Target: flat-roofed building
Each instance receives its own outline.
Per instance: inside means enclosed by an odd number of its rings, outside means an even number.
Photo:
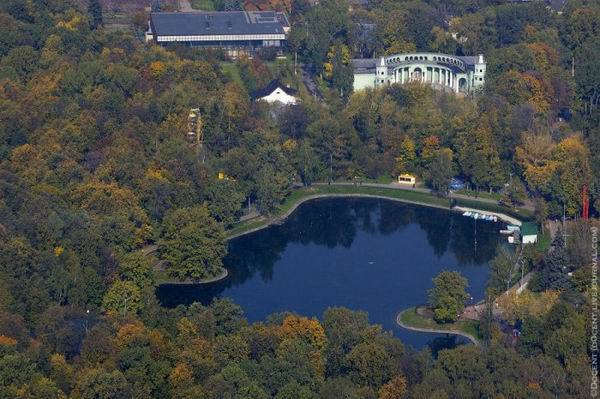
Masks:
[[[252,53],[258,49],[268,47],[277,48],[282,46],[285,41],[290,29],[290,25],[285,13],[272,11],[230,11],[228,12],[158,12],[150,14],[149,30],[146,34],[146,40],[155,42],[159,44],[180,43],[193,46],[224,49],[234,56],[241,52]]]

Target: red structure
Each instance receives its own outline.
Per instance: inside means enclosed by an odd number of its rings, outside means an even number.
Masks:
[[[589,203],[588,186],[584,185],[582,189],[582,218],[586,221],[589,217]]]

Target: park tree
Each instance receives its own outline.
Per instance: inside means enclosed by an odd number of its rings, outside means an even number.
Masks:
[[[128,399],[131,394],[131,388],[127,381],[121,372],[117,370],[107,371],[100,369],[90,369],[81,374],[79,377],[74,390],[74,396],[83,399]]]
[[[267,164],[260,169],[256,177],[256,202],[258,209],[261,213],[268,214],[274,212],[289,193],[291,188],[291,180],[289,175],[286,175],[285,171],[276,171],[271,165]]]
[[[351,350],[347,357],[350,369],[350,374],[353,381],[359,385],[368,385],[374,388],[379,388],[390,379],[393,367],[392,360],[383,346],[375,342],[365,342],[357,345]]]
[[[333,46],[328,54],[328,61],[324,67],[326,76],[330,79],[333,87],[338,91],[341,98],[347,99],[351,95],[353,80],[353,75],[352,66],[350,63],[350,51],[346,45],[338,44]]]
[[[149,254],[145,254],[143,251],[137,251],[122,255],[118,262],[118,269],[120,278],[124,281],[131,281],[142,290],[153,285],[154,280],[153,259]]]
[[[466,291],[468,281],[457,272],[445,271],[439,274],[433,279],[434,287],[429,290],[429,305],[432,309],[434,313],[434,318],[437,322],[442,323],[453,322],[457,320],[459,315],[463,310],[465,306],[465,301],[470,298]]]
[[[407,381],[404,376],[399,375],[394,377],[388,382],[379,389],[379,399],[403,399],[408,391]]]
[[[597,111],[600,100],[600,84],[598,83],[599,71],[594,67],[600,59],[600,46],[597,40],[593,39],[588,39],[583,45],[579,52],[581,55],[581,61],[578,69],[575,75],[575,79],[580,97],[583,102],[584,114],[590,116]]]
[[[313,65],[317,72],[321,72],[326,59],[330,46],[335,39],[344,36],[348,30],[350,23],[348,13],[347,3],[342,0],[323,0],[317,5],[311,8],[306,14],[301,26],[296,29],[292,29],[292,36],[290,40],[298,47],[301,55],[307,62]]]
[[[235,223],[241,214],[242,206],[245,199],[245,194],[241,191],[237,182],[229,179],[214,180],[207,188],[206,192],[208,203],[208,208],[213,218],[224,224],[225,227],[229,227]]]
[[[303,140],[297,147],[295,150],[295,159],[297,172],[305,186],[310,186],[319,176],[322,172],[323,167],[315,150],[307,141]]]
[[[526,103],[531,104],[538,113],[542,114],[550,111],[550,105],[553,94],[552,87],[546,82],[530,73],[511,70],[504,73],[498,77],[495,83],[495,88],[496,92],[503,96],[513,105],[518,105]]]
[[[565,204],[566,212],[571,216],[576,215],[581,208],[581,191],[583,186],[590,183],[591,177],[590,175],[589,150],[583,142],[581,136],[577,135],[572,135],[559,142],[554,153],[553,158],[557,166],[556,171],[550,182],[550,192],[554,199]]]
[[[489,121],[483,120],[479,125],[474,132],[460,132],[456,139],[456,143],[459,163],[463,173],[470,179],[477,189],[484,187],[491,189],[501,187],[503,181],[503,173],[498,151],[492,137],[491,127]]]
[[[159,250],[161,257],[169,263],[168,274],[173,277],[182,280],[198,280],[219,275],[223,270],[222,258],[226,255],[225,239],[223,227],[210,216],[208,208],[204,205],[178,209],[168,214],[165,218],[159,242]]]
[[[327,380],[321,387],[319,393],[320,398],[325,399],[335,399],[339,398],[352,399],[357,399],[361,398],[361,397],[355,385],[349,379],[345,378],[333,378]]]
[[[430,162],[426,165],[424,175],[425,173],[425,180],[427,184],[432,190],[440,195],[446,195],[448,192],[451,179],[453,178],[455,174],[452,149],[447,148],[443,148],[433,152]]]
[[[141,310],[142,304],[142,294],[140,289],[134,282],[126,281],[116,280],[111,286],[105,295],[102,302],[102,306],[105,311],[110,312],[119,313],[125,315],[130,313],[134,314]]]
[[[299,339],[312,346],[319,351],[323,351],[327,343],[324,330],[318,320],[299,317],[293,315],[289,315],[284,319],[280,330],[280,334],[283,339]]]
[[[576,76],[575,71],[579,66],[581,61],[585,61],[585,51],[582,52],[582,47],[600,32],[597,22],[600,15],[600,10],[596,7],[578,7],[571,11],[566,18],[564,29],[562,31],[563,40],[571,51],[571,73]]]
[[[237,332],[246,325],[246,322],[242,308],[231,300],[227,298],[216,299],[211,303],[210,307],[215,323],[215,331],[217,335],[224,334],[231,334]]]
[[[317,395],[306,386],[302,386],[296,382],[290,382],[281,388],[277,393],[274,399],[317,399]]]
[[[90,19],[90,29],[94,30],[103,25],[103,14],[102,7],[99,0],[89,0],[88,8],[88,12]]]
[[[394,168],[395,174],[399,174],[407,172],[414,172],[416,160],[417,160],[416,150],[416,146],[414,140],[407,135],[402,139],[401,143],[398,156],[396,159],[395,170]]]
[[[555,171],[557,166],[552,156],[555,148],[555,145],[550,135],[542,132],[543,133],[523,133],[521,143],[516,149],[516,157],[517,161],[523,170],[523,174],[529,188],[538,192],[546,192],[549,180]]]
[[[558,290],[564,290],[571,287],[571,282],[569,278],[568,273],[572,271],[572,265],[562,237],[562,232],[558,231],[552,243],[552,250],[545,257],[537,278],[537,290],[544,290],[551,289]]]
[[[38,67],[39,54],[32,46],[20,46],[11,49],[3,59],[3,66],[6,74],[8,69],[12,72],[14,72],[21,81],[26,82],[30,76]]]
[[[497,34],[494,23],[495,14],[493,10],[487,9],[483,9],[478,12],[472,13],[466,13],[463,15],[452,18],[451,23],[451,32],[455,34],[462,50],[466,54],[483,54],[488,53],[488,50],[495,47]]]
[[[513,207],[518,206],[523,204],[527,198],[527,192],[525,186],[519,178],[513,178],[501,191],[501,197],[500,202],[508,206]]]
[[[491,271],[492,271],[490,279],[487,286],[492,289],[496,295],[509,289],[517,271],[518,271],[519,264],[517,263],[516,254],[512,253],[507,249],[501,246],[496,249],[496,255],[491,263]]]

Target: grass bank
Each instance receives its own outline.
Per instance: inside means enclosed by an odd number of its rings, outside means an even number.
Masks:
[[[197,280],[180,280],[169,276],[166,270],[155,270],[154,272],[155,286],[166,284],[179,285],[189,285],[206,284],[218,281],[223,279],[227,277],[229,273],[225,267],[222,272],[218,275],[213,277]]]
[[[215,5],[213,0],[191,0],[191,5],[193,9],[205,11],[214,11],[215,9]]]
[[[425,332],[439,333],[459,335],[468,339],[473,343],[477,345],[481,344],[482,338],[479,332],[479,322],[470,320],[466,321],[458,321],[454,323],[440,324],[430,318],[419,315],[416,311],[415,307],[407,309],[400,312],[397,317],[397,323],[402,327],[411,330]]]

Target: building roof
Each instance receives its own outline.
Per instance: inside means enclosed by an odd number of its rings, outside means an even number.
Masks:
[[[255,91],[250,94],[253,99],[261,98],[269,95],[274,92],[279,87],[282,91],[291,96],[295,96],[297,92],[296,90],[284,85],[277,79],[273,80],[264,87]]]
[[[473,67],[481,61],[485,62],[482,56],[455,56],[438,53],[427,53],[416,53],[398,54],[396,58],[390,61],[387,57],[385,63],[392,69],[402,64],[409,64],[416,63],[434,66],[441,65],[459,71],[463,71],[467,67]],[[380,65],[381,57],[371,58],[352,59],[351,61],[355,74],[370,74]],[[406,61],[403,57],[411,57],[414,55],[421,55],[431,57],[428,59],[420,59]],[[460,60],[456,62],[444,62],[445,58]]]
[[[520,229],[522,237],[523,236],[537,235],[538,231],[538,229],[537,224],[536,224],[532,222],[525,222],[521,225]]]
[[[470,65],[474,65],[478,63],[479,61],[479,56],[457,56],[455,57],[463,61],[465,64]]]
[[[289,27],[289,22],[284,13],[271,11],[231,11],[227,12],[161,12],[151,13],[152,30],[155,35],[160,36],[239,35],[266,34],[284,34],[284,28]]]

